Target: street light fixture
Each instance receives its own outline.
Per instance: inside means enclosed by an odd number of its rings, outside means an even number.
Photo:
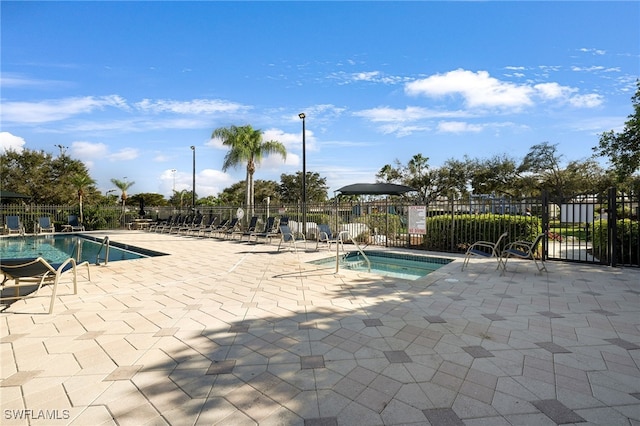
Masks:
[[[177,169],[172,169],[170,170],[173,176],[173,185],[172,190],[174,194],[175,192],[175,181]]]
[[[306,137],[305,120],[306,116],[305,113],[297,114],[302,121],[302,230],[303,234],[306,234],[306,201],[307,197],[306,190]]]
[[[196,163],[195,150],[195,146],[191,146],[190,148],[191,148],[193,155],[193,164],[192,185],[192,211],[195,212],[195,188],[196,182],[195,184],[196,178]]]

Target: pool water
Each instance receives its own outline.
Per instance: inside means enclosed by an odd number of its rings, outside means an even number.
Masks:
[[[410,280],[414,280],[423,277],[445,265],[451,262],[452,259],[434,257],[400,253],[372,251],[364,251],[371,264],[371,273],[374,273],[385,276]],[[341,257],[340,264],[340,269],[348,269],[358,271],[368,272],[368,266],[366,261],[362,255],[358,252],[350,252],[345,256]],[[334,266],[336,261],[335,257],[331,257],[310,262],[310,263],[319,265]]]
[[[94,237],[76,235],[63,235],[57,234],[52,235],[0,238],[0,259],[12,259],[41,257],[53,264],[62,263],[70,257],[73,257],[80,261],[87,261],[94,264],[99,253],[101,263],[104,262],[105,248],[100,252],[102,240]],[[163,255],[163,253],[155,252],[110,241],[109,254],[109,262],[144,258],[152,256]],[[78,258],[75,257],[78,252]]]

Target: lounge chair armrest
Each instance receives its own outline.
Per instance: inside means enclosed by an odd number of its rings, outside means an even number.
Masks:
[[[487,248],[492,249],[495,247],[495,243],[490,242],[486,241],[478,241],[469,246],[469,249],[474,249],[479,247],[483,247]]]
[[[511,243],[510,243],[505,247],[504,251],[514,250],[527,251],[531,250],[533,243],[528,241],[516,241]]]

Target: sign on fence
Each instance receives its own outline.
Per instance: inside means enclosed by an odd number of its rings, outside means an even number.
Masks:
[[[409,234],[426,234],[426,206],[409,206],[408,217],[408,230]]]
[[[561,222],[566,223],[592,223],[594,220],[594,204],[574,203],[570,204],[561,204]]]

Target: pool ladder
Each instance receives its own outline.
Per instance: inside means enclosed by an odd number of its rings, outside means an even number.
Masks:
[[[349,239],[354,245],[359,253],[361,254],[367,265],[368,271],[369,273],[371,270],[371,263],[369,259],[352,236],[350,235],[349,231],[341,231],[338,236],[338,240],[342,243],[345,239]],[[336,243],[336,274],[339,270],[340,257],[338,250],[339,244]],[[347,255],[347,254],[342,255],[343,262]]]
[[[101,259],[104,260],[105,267],[108,263],[109,255],[109,251],[110,245],[108,236],[105,236],[100,247],[96,256],[96,260],[95,263],[96,265],[100,265],[100,259],[101,261],[100,255],[102,252],[103,248],[105,249],[105,253],[104,258]]]

